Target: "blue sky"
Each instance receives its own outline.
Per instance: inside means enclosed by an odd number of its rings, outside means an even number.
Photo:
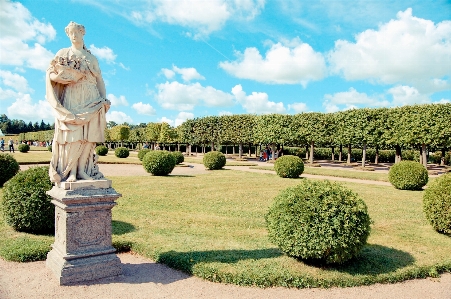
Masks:
[[[449,0],[419,1],[399,0],[395,1],[377,0],[356,1],[222,0],[38,0],[14,1],[0,0],[0,114],[5,114],[12,119],[53,122],[52,111],[45,98],[45,70],[58,49],[71,46],[64,29],[71,20],[86,27],[85,44],[98,59],[112,105],[106,120],[134,124],[164,121],[175,127],[187,119],[212,115],[317,112],[332,112],[358,107],[392,107],[418,103],[451,102],[451,4]]]

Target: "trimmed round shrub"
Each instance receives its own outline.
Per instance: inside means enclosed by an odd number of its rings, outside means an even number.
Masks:
[[[443,233],[451,234],[451,173],[448,173],[441,176],[432,182],[425,191],[423,197],[423,210],[427,219],[436,230]]]
[[[0,187],[1,187],[9,180],[17,174],[20,168],[18,163],[14,157],[12,155],[8,154],[0,154]]]
[[[276,174],[283,178],[297,178],[303,173],[304,169],[304,164],[301,158],[291,155],[285,155],[280,157],[275,161],[274,168],[276,172]]]
[[[176,164],[175,158],[170,152],[166,151],[149,151],[144,157],[142,161],[143,166],[145,170],[155,176],[165,176],[171,173],[174,168]]]
[[[203,163],[206,168],[206,169],[213,170],[218,170],[224,167],[226,163],[226,158],[224,154],[220,152],[216,151],[213,151],[206,153],[203,158]]]
[[[51,197],[45,193],[53,187],[49,178],[49,166],[42,167],[33,167],[20,172],[16,175],[4,185],[3,192],[2,210],[7,224],[11,226],[16,230],[20,231],[36,233],[49,233],[54,231],[55,213],[55,208],[51,201]]]
[[[300,184],[283,190],[276,198],[265,217],[269,234],[269,239],[288,255],[303,260],[328,264],[343,263],[350,259],[356,257],[367,241],[370,231],[370,225],[371,221],[364,201],[356,193],[337,183],[332,183],[326,180],[322,181],[303,180]]]
[[[389,173],[389,180],[392,185],[397,189],[406,190],[421,190],[423,186],[427,185],[428,179],[428,172],[426,168],[421,164],[417,162],[411,161],[402,161],[395,164],[390,168]]]
[[[27,153],[30,149],[30,146],[27,144],[19,144],[18,146],[18,150],[23,153]]]
[[[102,156],[106,156],[108,153],[108,149],[107,147],[103,145],[98,145],[100,146],[97,146],[95,150],[97,154],[97,155]]]
[[[119,147],[115,149],[115,156],[119,158],[127,158],[129,155],[129,150],[127,148],[123,147]]]
[[[146,148],[145,149],[141,149],[138,153],[138,157],[140,161],[142,161],[144,157],[147,153],[151,151],[150,149]]]
[[[174,151],[173,153],[172,151],[172,155],[175,157],[176,161],[176,165],[180,164],[184,162],[184,157],[182,153],[183,152],[178,151]]]

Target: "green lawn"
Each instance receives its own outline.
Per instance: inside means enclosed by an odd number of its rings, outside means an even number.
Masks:
[[[135,252],[191,274],[213,281],[243,285],[305,287],[349,286],[400,281],[416,277],[437,276],[440,272],[451,271],[451,237],[435,232],[427,222],[422,212],[422,191],[401,191],[389,186],[379,186],[360,184],[344,184],[360,195],[368,205],[369,214],[374,222],[368,244],[357,259],[342,266],[330,267],[313,266],[283,255],[267,238],[264,216],[274,197],[284,188],[297,184],[302,179],[283,179],[274,175],[227,170],[221,170],[198,176],[138,177],[110,177],[113,181],[113,187],[122,195],[113,211],[113,243],[117,246],[129,246]],[[6,259],[18,259],[8,252],[21,250],[25,252],[48,250],[53,238],[47,236],[36,236],[15,232],[0,219],[0,256]],[[38,253],[36,259],[43,256]]]

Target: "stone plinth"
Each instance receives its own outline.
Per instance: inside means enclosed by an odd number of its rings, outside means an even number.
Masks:
[[[82,281],[87,281],[121,274],[121,262],[115,253],[115,249],[112,245],[112,227],[111,222],[112,218],[111,209],[116,205],[115,200],[121,196],[111,186],[111,180],[84,180],[76,182],[63,182],[53,187],[47,194],[53,198],[52,202],[55,206],[55,240],[51,251],[47,254],[46,266],[52,270],[58,278],[60,285],[64,285]]]

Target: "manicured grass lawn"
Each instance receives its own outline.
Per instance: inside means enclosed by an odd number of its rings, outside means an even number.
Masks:
[[[273,175],[227,170],[218,170],[203,175],[191,176],[145,177],[111,177],[115,189],[122,195],[113,211],[113,243],[118,247],[128,245],[135,252],[191,274],[213,281],[243,285],[305,287],[351,286],[385,282],[394,282],[417,277],[435,276],[444,271],[451,271],[451,237],[435,232],[427,222],[422,212],[422,191],[401,191],[389,186],[379,186],[360,184],[344,184],[360,195],[366,203],[373,222],[369,243],[362,252],[359,258],[341,266],[316,266],[307,264],[284,255],[268,241],[264,216],[273,199],[282,189],[299,183],[301,179],[283,179]],[[32,251],[52,244],[52,238],[48,236],[36,236],[15,232],[5,225],[0,215],[0,256],[6,259],[16,259],[9,251]]]

